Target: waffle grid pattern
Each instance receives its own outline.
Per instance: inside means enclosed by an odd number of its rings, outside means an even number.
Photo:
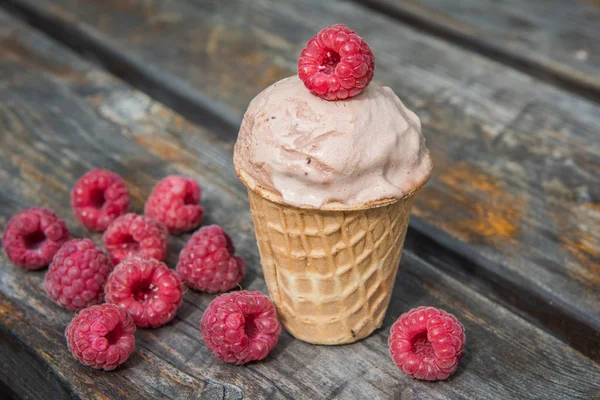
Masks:
[[[298,338],[312,343],[327,344],[349,343],[365,337],[381,325],[391,296],[413,200],[412,196],[383,207],[354,211],[326,211],[301,209],[272,202],[249,190],[250,204],[264,273],[268,288],[283,324],[289,332]]]

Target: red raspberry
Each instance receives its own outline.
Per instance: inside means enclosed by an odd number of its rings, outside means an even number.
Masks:
[[[402,314],[392,327],[388,341],[390,353],[393,360],[400,369],[407,374],[416,378],[430,381],[447,379],[456,370],[458,362],[463,355],[466,340],[463,326],[454,316],[444,311],[431,307],[419,307]]]
[[[58,250],[69,238],[69,231],[64,221],[50,209],[39,207],[25,210],[12,217],[7,224],[2,237],[3,247],[9,259],[20,267],[31,270],[39,269],[48,265]]]
[[[372,80],[374,72],[374,56],[368,44],[355,32],[344,25],[338,24],[323,29],[314,37],[308,41],[298,60],[298,71],[299,77],[310,91],[326,100],[340,100],[356,96],[362,92]]]
[[[137,255],[145,255],[160,260],[164,260],[167,254],[168,236],[168,232],[162,224],[148,217],[131,213],[128,213],[118,218],[110,224],[103,236],[105,247],[109,253],[113,264],[117,264],[129,257]]]
[[[145,205],[144,214],[164,224],[171,233],[178,234],[192,230],[198,226],[202,220],[204,215],[204,208],[199,203],[201,195],[201,190],[197,182],[193,179],[180,176],[168,176],[157,183],[152,192]]]
[[[239,291],[222,295],[214,299],[209,305],[203,316],[200,326],[203,340],[216,357],[226,362],[240,365],[248,362],[265,358],[277,343],[282,329],[277,317],[275,308],[269,299],[260,292]]]
[[[69,350],[81,363],[97,369],[112,370],[127,360],[134,350],[135,346],[135,335],[136,327],[129,315],[119,307],[111,304],[102,304],[86,308],[76,315],[68,326],[65,333]]]
[[[201,228],[193,235],[180,253],[179,261],[176,269],[186,284],[190,288],[210,293],[225,292],[237,286],[246,274],[246,265],[243,259],[233,255],[234,248],[230,238],[217,224]]]
[[[138,327],[158,327],[172,320],[182,302],[183,288],[179,276],[162,262],[148,257],[139,256],[130,258],[120,263],[109,276],[105,291],[107,303],[117,304],[126,310]]]
[[[89,239],[75,239],[65,243],[55,255],[45,278],[45,287],[48,294],[56,303],[72,311],[76,311],[104,301],[104,285],[112,267],[106,255]]]
[[[129,193],[125,183],[120,176],[110,171],[103,169],[94,169],[83,175],[76,183],[71,194],[71,206],[77,219],[87,228],[94,231],[104,231],[113,220],[127,212],[130,204]]]

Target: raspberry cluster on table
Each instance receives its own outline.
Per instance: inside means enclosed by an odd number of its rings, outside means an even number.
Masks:
[[[231,239],[218,225],[205,226],[195,232],[181,251],[175,271],[165,265],[169,233],[176,235],[196,229],[204,217],[204,208],[200,205],[201,189],[195,179],[179,176],[168,176],[157,183],[145,204],[144,215],[128,213],[130,202],[127,186],[119,175],[105,169],[95,169],[82,176],[73,187],[71,205],[77,219],[91,231],[103,232],[104,251],[88,239],[69,239],[69,232],[65,223],[57,214],[46,208],[31,208],[16,215],[7,224],[2,238],[4,250],[11,261],[25,269],[34,270],[50,265],[45,280],[46,292],[56,303],[72,311],[78,312],[66,329],[67,345],[73,356],[86,365],[99,369],[112,370],[127,360],[134,350],[136,328],[155,328],[172,321],[182,301],[184,286],[208,293],[226,293],[239,285],[246,273],[246,263],[236,253]],[[277,343],[282,329],[273,303],[263,293],[241,290],[220,295],[209,304],[200,323],[202,339],[215,356],[226,362],[239,365],[265,358]],[[391,328],[388,343],[391,357],[400,370],[413,377],[425,380],[443,380],[455,372],[465,346],[464,328],[453,315],[432,307],[419,307],[401,315]],[[298,76],[312,93],[328,101],[344,100],[359,95],[372,80],[375,66],[373,54],[368,44],[354,31],[339,24],[322,30],[308,42],[298,61]]]
[[[224,293],[238,286],[246,273],[246,263],[236,254],[232,239],[217,225],[202,227],[193,234],[182,250],[175,271],[165,264],[169,233],[176,235],[196,229],[204,217],[204,208],[200,205],[201,189],[195,179],[179,176],[168,176],[157,183],[146,202],[143,215],[129,213],[130,198],[126,184],[119,175],[104,169],[96,169],[86,173],[76,183],[71,194],[71,206],[78,221],[91,231],[103,232],[104,249],[99,248],[88,238],[70,240],[67,225],[57,214],[46,208],[33,208],[20,212],[9,221],[3,234],[3,247],[9,259],[24,269],[37,270],[49,265],[45,278],[45,286],[48,296],[60,306],[77,313],[66,329],[67,345],[72,354],[85,365],[109,371],[126,361],[134,350],[136,328],[157,328],[171,321],[182,303],[185,283],[188,288],[210,293]],[[230,363],[241,364],[264,358],[276,344],[281,330],[273,304],[262,293],[242,291],[222,295],[211,303],[202,320],[201,331],[208,348],[218,357]]]

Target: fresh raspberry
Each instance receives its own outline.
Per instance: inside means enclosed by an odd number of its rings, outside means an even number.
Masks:
[[[120,176],[110,171],[103,169],[94,169],[83,175],[76,183],[71,194],[71,206],[78,220],[87,228],[94,231],[104,231],[113,220],[127,212],[130,204],[129,193],[125,183]]]
[[[164,224],[171,233],[178,234],[192,230],[198,226],[202,220],[204,215],[204,208],[199,203],[201,195],[201,190],[197,182],[193,179],[180,176],[168,176],[157,183],[152,192],[145,205],[144,214]]]
[[[129,257],[137,255],[144,255],[163,261],[167,255],[168,237],[168,232],[162,224],[148,217],[131,213],[128,213],[118,218],[111,223],[103,235],[103,239],[106,249],[109,253],[113,264],[117,264]]]
[[[106,302],[116,304],[125,309],[138,327],[158,327],[172,320],[175,316],[177,310],[182,303],[183,289],[179,276],[162,262],[148,257],[138,256],[126,260],[117,265],[109,277],[105,290]]]
[[[41,207],[24,210],[12,217],[7,224],[2,237],[3,247],[9,259],[20,267],[30,270],[40,269],[48,265],[58,250],[69,238],[69,231],[64,221],[50,209]]]
[[[260,292],[239,291],[222,295],[214,299],[209,305],[203,316],[200,326],[203,340],[216,357],[226,362],[240,365],[248,362],[265,358],[277,343],[282,329],[277,317],[275,308],[269,299]]]
[[[466,340],[463,326],[454,316],[444,311],[431,307],[419,307],[402,314],[392,327],[388,341],[390,353],[393,360],[400,369],[407,374],[416,378],[430,381],[447,379],[456,370],[458,362],[463,355]]]
[[[338,24],[323,29],[314,37],[308,41],[298,60],[298,71],[299,77],[310,91],[326,100],[340,100],[356,96],[362,92],[372,80],[374,72],[374,56],[368,44],[355,32],[344,25]]]
[[[210,225],[202,228],[194,233],[181,252],[176,269],[186,284],[190,288],[210,293],[225,292],[237,286],[246,274],[246,265],[243,259],[233,255],[234,251],[233,243],[228,235],[218,225]]]
[[[65,333],[69,350],[81,363],[97,369],[112,370],[127,360],[135,349],[135,335],[136,327],[131,318],[124,310],[117,306],[110,304],[102,304],[86,308],[76,315],[68,326]]]
[[[89,239],[75,239],[65,243],[56,254],[45,277],[45,287],[48,294],[56,303],[72,311],[76,311],[93,305],[102,303],[104,298],[104,285],[112,267],[107,256]]]

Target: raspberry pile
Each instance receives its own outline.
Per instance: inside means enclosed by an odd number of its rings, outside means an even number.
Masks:
[[[213,300],[209,305],[203,316],[200,326],[203,340],[216,357],[226,362],[239,365],[258,360],[264,359],[277,343],[282,329],[277,317],[275,308],[269,299],[260,292],[239,291],[222,295]]]
[[[101,232],[105,230],[111,222],[128,211],[130,203],[129,193],[125,183],[120,176],[110,171],[103,169],[94,169],[83,175],[76,183],[71,194],[71,205],[77,219],[88,229]]]
[[[112,370],[127,360],[135,349],[135,335],[136,327],[131,317],[120,307],[110,304],[103,304],[86,308],[76,315],[67,328],[65,333],[68,347],[73,356],[82,363],[97,369]]]
[[[129,258],[117,265],[109,277],[105,290],[107,303],[116,304],[126,310],[138,327],[158,327],[172,320],[182,302],[183,289],[179,276],[162,262],[148,257],[138,256]]]
[[[298,60],[298,73],[299,77],[310,91],[326,100],[342,100],[356,96],[362,92],[372,80],[374,73],[374,56],[368,44],[355,32],[344,25],[338,24],[323,29],[314,37],[308,41]]]
[[[17,265],[25,269],[34,270],[47,266],[61,246],[69,239],[69,231],[65,223],[58,215],[48,208],[39,207],[25,210],[12,217],[7,224],[2,237],[3,248],[9,259]]]
[[[237,286],[245,276],[246,270],[246,265],[243,259],[234,255],[234,246],[229,236],[217,224],[200,228],[190,239],[181,252],[176,269],[188,287],[210,293],[226,292]]]
[[[58,215],[46,208],[34,208],[22,211],[9,221],[3,234],[3,247],[10,260],[23,268],[38,269],[50,264],[45,277],[45,289],[49,297],[61,307],[80,313],[73,318],[66,331],[69,350],[82,363],[98,369],[112,370],[127,360],[135,346],[135,327],[159,327],[172,320],[183,301],[183,285],[179,274],[163,263],[167,253],[169,231],[176,234],[191,230],[200,225],[205,210],[200,204],[201,189],[195,180],[179,176],[168,176],[157,184],[145,206],[145,215],[126,213],[129,206],[129,193],[122,178],[108,170],[94,169],[80,178],[71,192],[71,204],[78,220],[91,231],[105,231],[102,237],[107,255],[88,238],[69,240],[69,232],[65,223]],[[240,257],[234,256],[234,247],[230,237],[216,224],[201,229],[193,235],[183,250],[177,267],[190,287],[214,293],[227,291],[238,285],[246,273],[246,264]],[[231,332],[245,331],[246,337],[237,341],[234,352],[238,363],[264,358],[275,344],[281,329],[271,302],[257,292],[233,297],[239,298],[239,317],[246,315],[247,320]]]
[[[103,235],[103,239],[105,247],[109,254],[113,263],[117,264],[126,259],[138,255],[143,255],[160,260],[164,260],[167,254],[168,238],[168,233],[162,224],[148,217],[131,213],[127,213],[113,221]]]
[[[459,361],[463,354],[466,339],[463,326],[454,316],[444,311],[431,307],[419,307],[402,314],[392,327],[388,341],[391,357],[397,366],[405,373],[418,379],[433,381],[447,379],[456,369]]]
[[[158,182],[154,188],[145,205],[144,211],[145,215],[154,219],[164,224],[171,234],[180,234],[194,229],[199,225],[203,218],[204,214],[204,209],[199,203],[201,195],[201,190],[197,182],[193,179],[180,176],[169,176]]]
[[[45,286],[47,294],[58,304],[72,311],[76,311],[104,301],[104,285],[109,274],[112,270],[112,266],[107,256],[89,239],[75,239],[65,243],[56,254],[45,277]]]

